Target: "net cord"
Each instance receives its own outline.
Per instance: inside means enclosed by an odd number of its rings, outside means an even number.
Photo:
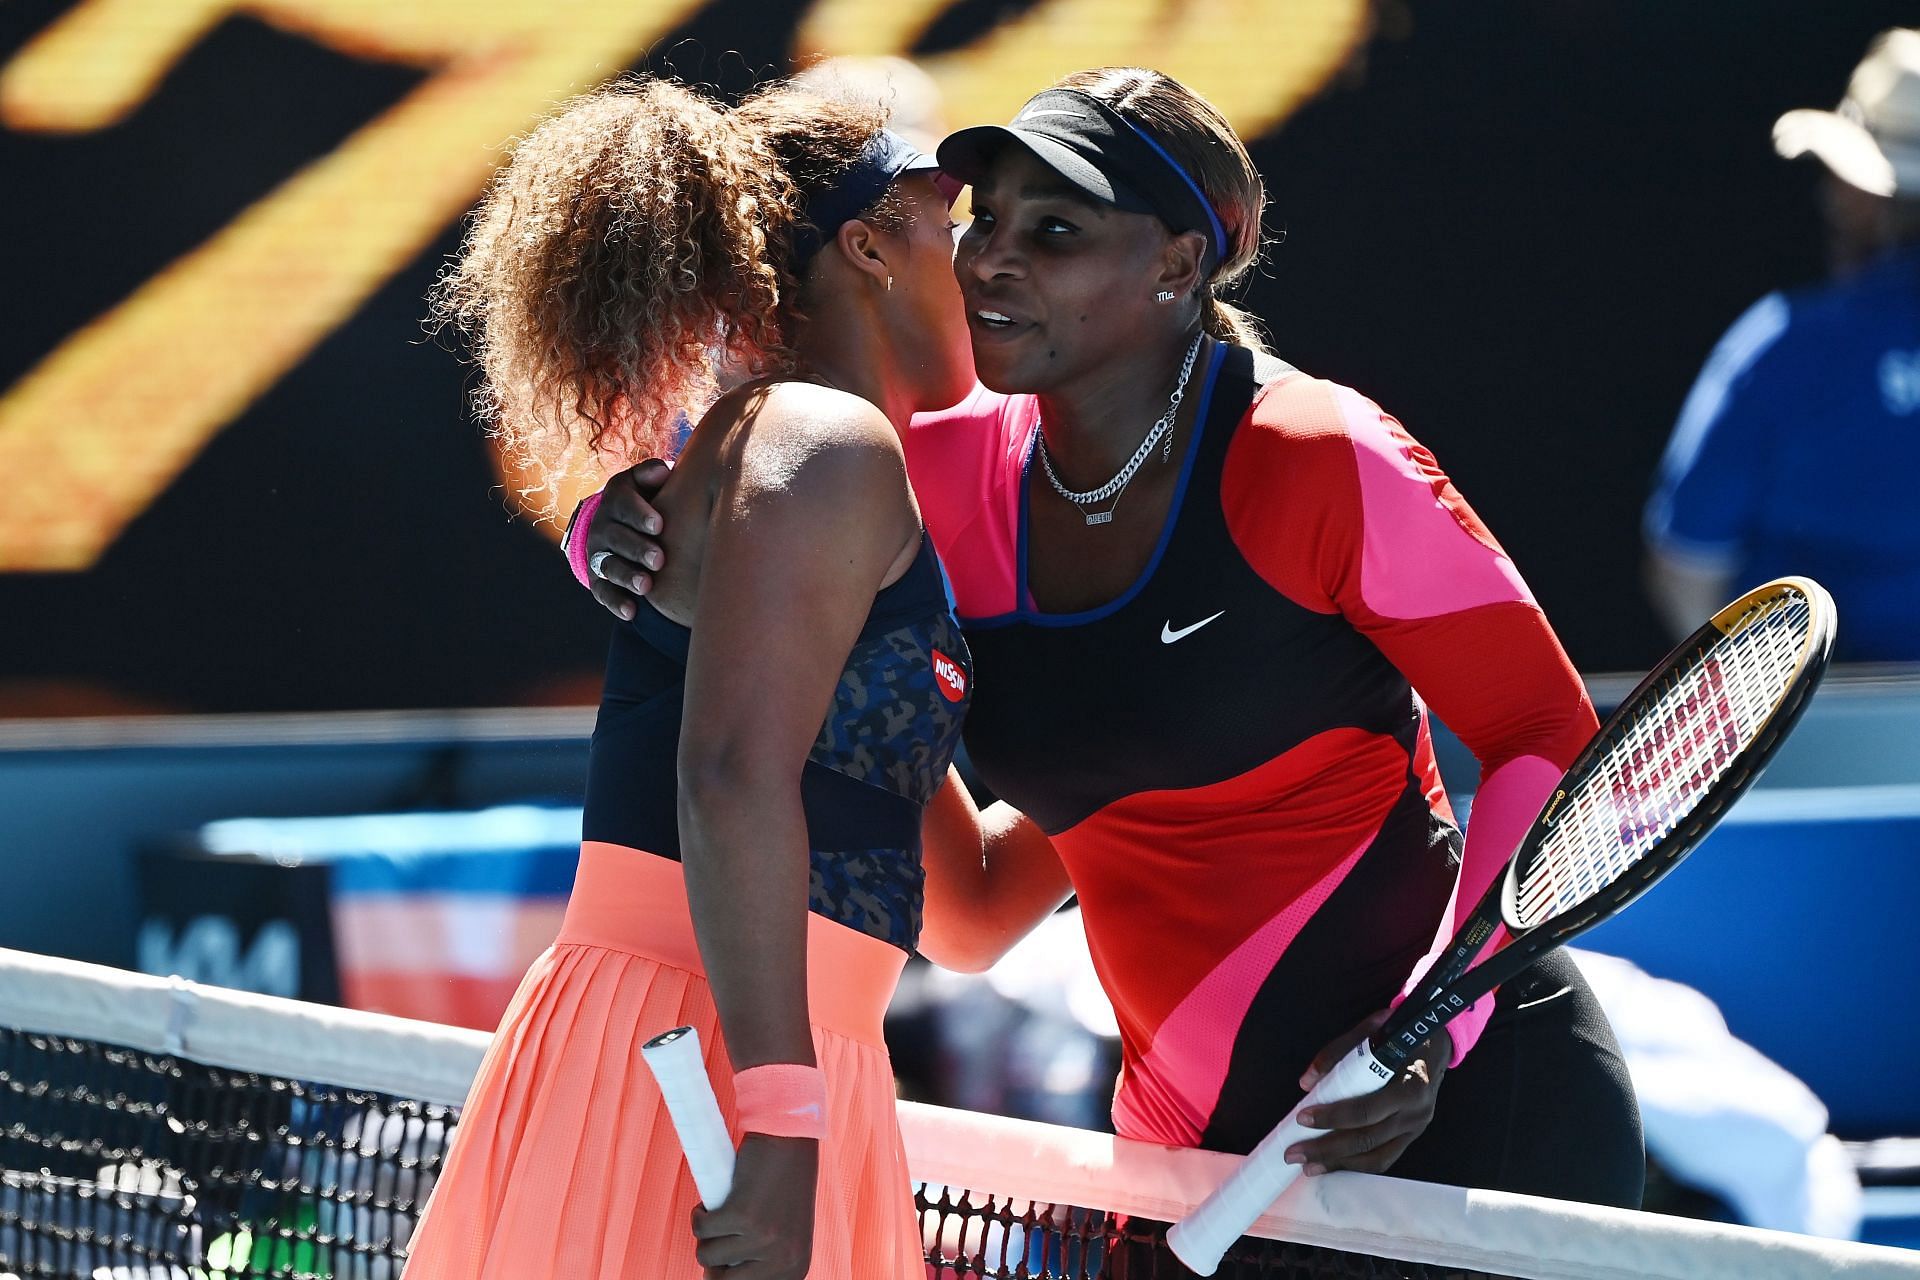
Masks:
[[[1302,1180],[1255,1225],[1252,1235],[1543,1280],[1781,1280],[1815,1274],[1858,1280],[1920,1280],[1920,1253],[1480,1190],[1466,1190],[1354,1173]],[[0,1023],[24,1031],[97,1040],[242,1071],[316,1081],[448,1105],[460,1103],[488,1042],[485,1033],[217,988],[0,948]],[[1082,1205],[1166,1221],[1183,1218],[1235,1167],[1240,1157],[1194,1149],[1172,1149],[1103,1134],[904,1102],[897,1109],[911,1169],[925,1183],[1047,1203]]]

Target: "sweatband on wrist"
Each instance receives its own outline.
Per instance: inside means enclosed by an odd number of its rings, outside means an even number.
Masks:
[[[822,1139],[826,1134],[827,1091],[824,1074],[820,1068],[793,1064],[767,1064],[735,1073],[736,1112],[743,1132],[756,1132],[771,1136]]]
[[[593,517],[602,501],[603,491],[597,491],[582,501],[576,508],[563,537],[563,546],[574,575],[582,587],[591,588],[591,576],[588,565],[588,535]]]
[[[1456,1015],[1446,1026],[1451,1045],[1451,1053],[1447,1065],[1450,1069],[1459,1066],[1479,1039],[1495,1009],[1495,994],[1489,993]],[[1389,1008],[1397,1010],[1408,997],[1408,992],[1403,991],[1389,1002]]]

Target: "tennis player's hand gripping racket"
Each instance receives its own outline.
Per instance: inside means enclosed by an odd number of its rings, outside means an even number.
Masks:
[[[1201,1275],[1212,1275],[1224,1253],[1300,1174],[1283,1159],[1288,1146],[1321,1132],[1298,1123],[1302,1108],[1368,1094],[1392,1082],[1435,1030],[1549,951],[1614,916],[1680,862],[1751,785],[1800,716],[1828,664],[1835,626],[1834,607],[1825,590],[1807,578],[1783,578],[1754,590],[1731,604],[1679,646],[1633,690],[1568,769],[1506,868],[1458,932],[1420,990],[1319,1082],[1219,1188],[1168,1233],[1168,1244],[1184,1264]],[[1470,968],[1476,955],[1496,936],[1500,941],[1486,959]]]

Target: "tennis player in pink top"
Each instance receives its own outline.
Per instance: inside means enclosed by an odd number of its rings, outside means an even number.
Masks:
[[[1427,449],[1367,397],[1275,359],[1224,294],[1258,259],[1264,188],[1240,141],[1213,107],[1174,80],[1146,69],[1108,69],[1074,74],[1032,99],[1010,125],[962,130],[939,147],[942,169],[972,184],[972,216],[955,258],[981,386],[952,410],[915,418],[906,457],[976,665],[966,749],[1000,802],[981,813],[951,784],[929,811],[926,955],[961,969],[986,966],[1072,892],[1080,899],[1095,963],[1120,1019],[1124,1059],[1112,1119],[1124,1136],[1244,1153],[1287,1113],[1310,1081],[1410,989],[1505,860],[1596,723],[1588,696],[1518,570]],[[1441,1032],[1403,1077],[1378,1094],[1324,1107],[1309,1121],[1329,1131],[1291,1153],[1310,1174],[1343,1167],[1618,1205],[1638,1205],[1644,1170],[1637,1108],[1609,1027],[1571,961],[1554,955]],[[575,534],[599,599],[629,610],[659,556],[644,471],[617,478]],[[1482,768],[1469,825],[1451,809],[1430,748],[1432,714],[1464,740]]]

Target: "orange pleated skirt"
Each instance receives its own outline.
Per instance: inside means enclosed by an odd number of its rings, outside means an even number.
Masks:
[[[697,952],[679,863],[621,846],[586,842],[564,923],[555,944],[532,965],[513,998],[472,1085],[449,1157],[411,1242],[405,1280],[698,1280],[690,1218],[698,1198],[663,1101],[638,1048],[657,1033],[685,1024],[698,1028],[721,1111],[735,1127],[732,1072]],[[809,914],[809,997],[815,1049],[829,1089],[829,1134],[822,1146],[810,1280],[900,1280],[925,1274],[881,1022],[906,956],[899,949],[852,929]]]

